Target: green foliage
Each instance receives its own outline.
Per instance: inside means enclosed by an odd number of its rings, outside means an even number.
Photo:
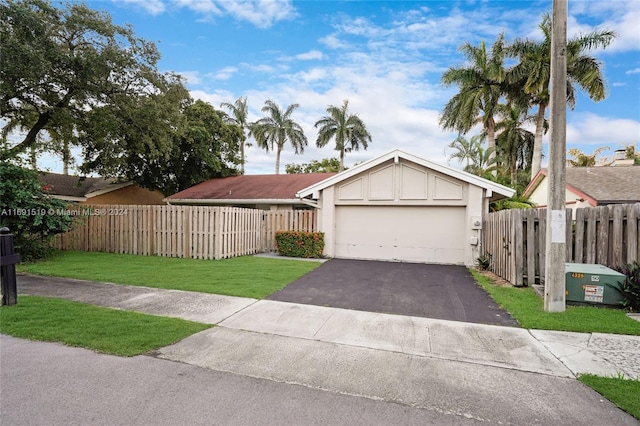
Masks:
[[[276,242],[280,256],[308,258],[321,258],[324,247],[324,233],[320,232],[288,231],[276,232]]]
[[[340,162],[338,158],[332,157],[334,158],[325,158],[320,161],[314,160],[308,163],[297,164],[293,163],[288,164],[284,167],[287,174],[317,173],[335,173],[340,171]],[[345,170],[349,168],[345,167],[342,169]]]
[[[50,236],[68,231],[73,221],[68,215],[60,214],[59,210],[67,208],[65,202],[47,196],[46,189],[38,179],[36,173],[13,164],[5,163],[0,163],[0,222],[0,226],[9,228],[13,235],[14,248],[16,252],[20,254],[23,261],[44,257],[50,252]]]
[[[267,100],[263,106],[262,111],[268,114],[251,125],[251,132],[256,140],[259,147],[267,151],[276,149],[276,157],[275,174],[279,174],[281,153],[287,140],[291,144],[296,154],[303,153],[308,141],[301,126],[291,116],[293,112],[300,105],[296,103],[290,105],[283,111],[276,103],[271,100]]]
[[[207,293],[261,299],[279,290],[320,265],[316,262],[246,256],[215,261],[184,258],[174,258],[93,252],[60,251],[49,259],[32,263],[23,263],[18,265],[18,271],[42,275],[74,278],[102,282]],[[256,271],[260,272],[257,280]]]
[[[637,419],[640,420],[640,387],[640,380],[627,379],[620,377],[604,377],[587,374],[578,377],[578,380],[587,385],[606,398],[620,408],[633,416]]]
[[[315,123],[314,127],[319,128],[316,143],[317,147],[323,147],[327,145],[332,138],[336,140],[335,150],[339,152],[339,171],[344,170],[344,156],[346,152],[358,151],[360,147],[366,150],[372,139],[370,134],[361,118],[356,114],[350,114],[348,111],[348,100],[344,100],[341,107],[330,105],[326,110],[329,115],[323,117]]]
[[[625,279],[617,286],[609,285],[623,296],[624,300],[622,303],[625,308],[628,308],[635,312],[640,312],[640,262],[634,262],[626,265],[618,270],[625,275]]]
[[[159,137],[166,127],[165,114],[145,113],[141,107],[151,107],[150,103],[142,104],[139,100],[152,98],[174,84],[181,84],[174,76],[159,73],[156,67],[160,54],[154,44],[136,37],[131,27],[114,25],[109,14],[93,10],[81,3],[68,3],[58,9],[48,0],[10,0],[0,3],[0,14],[3,18],[0,33],[4,57],[12,59],[2,62],[0,84],[0,109],[5,120],[26,130],[24,138],[10,150],[10,154],[15,155],[24,152],[36,143],[36,138],[41,132],[47,133],[51,141],[58,142],[70,137],[69,142],[83,146],[92,146],[105,126],[117,126],[123,129],[134,127],[149,133],[149,137],[138,141],[151,151],[160,148],[164,139]],[[112,140],[114,148],[124,141]]]
[[[478,266],[481,270],[489,270],[491,266],[492,256],[490,253],[485,253],[476,259],[476,262]]]
[[[0,333],[33,340],[60,342],[70,346],[82,347],[105,353],[123,356],[136,356],[158,348],[172,344],[190,335],[212,326],[180,319],[155,316],[100,307],[64,300],[20,295],[18,304],[0,307]]]

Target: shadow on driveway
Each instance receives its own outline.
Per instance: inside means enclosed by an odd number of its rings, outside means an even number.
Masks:
[[[517,322],[505,311],[497,305],[485,291],[475,283],[473,277],[465,266],[338,259],[331,259],[313,271],[292,283],[280,291],[270,295],[267,299],[281,301],[383,313],[423,317],[466,322],[512,326],[518,326]]]

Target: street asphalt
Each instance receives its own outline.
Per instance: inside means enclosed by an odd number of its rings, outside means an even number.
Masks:
[[[269,300],[259,300],[19,275],[19,293],[65,298],[98,305],[159,315],[179,317],[219,325],[149,354],[131,358],[119,358],[52,343],[31,342],[6,336],[0,337],[2,424],[432,424],[457,424],[496,423],[500,424],[639,425],[637,421],[575,379],[576,374],[589,373],[640,378],[640,337],[543,331],[301,304]]]

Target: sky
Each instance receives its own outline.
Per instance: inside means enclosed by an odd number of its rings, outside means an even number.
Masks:
[[[309,142],[302,155],[295,155],[291,146],[286,145],[281,157],[281,174],[288,163],[304,163],[338,155],[332,142],[324,148],[317,148],[315,122],[325,115],[328,105],[340,106],[345,99],[349,99],[349,110],[363,120],[373,138],[369,149],[346,154],[345,166],[376,157],[397,148],[436,162],[461,168],[456,160],[447,163],[452,150],[446,147],[458,134],[441,130],[438,121],[443,107],[457,92],[456,86],[447,88],[440,84],[441,75],[450,67],[465,65],[464,58],[458,49],[465,41],[477,47],[483,40],[490,46],[502,31],[507,42],[520,38],[540,39],[539,23],[544,12],[551,12],[552,1],[353,1],[119,0],[86,1],[91,8],[108,12],[116,24],[131,24],[137,36],[156,43],[162,56],[158,66],[161,72],[174,72],[183,76],[193,98],[205,100],[218,109],[223,101],[232,103],[239,97],[247,97],[250,122],[261,118],[264,101],[271,99],[283,108],[295,103],[300,105],[292,116],[303,128]],[[612,151],[633,144],[640,148],[640,0],[621,1],[570,0],[568,4],[568,38],[596,30],[614,30],[618,36],[606,50],[591,52],[602,64],[607,86],[607,99],[596,103],[581,93],[574,110],[567,111],[567,148],[578,148],[587,154],[602,146],[609,146]],[[275,168],[275,153],[259,149],[254,143],[246,152],[246,174],[271,174]],[[62,164],[53,157],[41,157],[38,166],[60,173]],[[477,129],[467,134],[468,139],[481,131]],[[548,135],[543,149],[548,152]]]

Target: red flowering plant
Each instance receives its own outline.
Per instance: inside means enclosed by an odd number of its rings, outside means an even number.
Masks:
[[[320,232],[294,231],[280,231],[276,233],[276,241],[279,255],[290,257],[313,258],[321,258],[324,247],[324,233]]]

